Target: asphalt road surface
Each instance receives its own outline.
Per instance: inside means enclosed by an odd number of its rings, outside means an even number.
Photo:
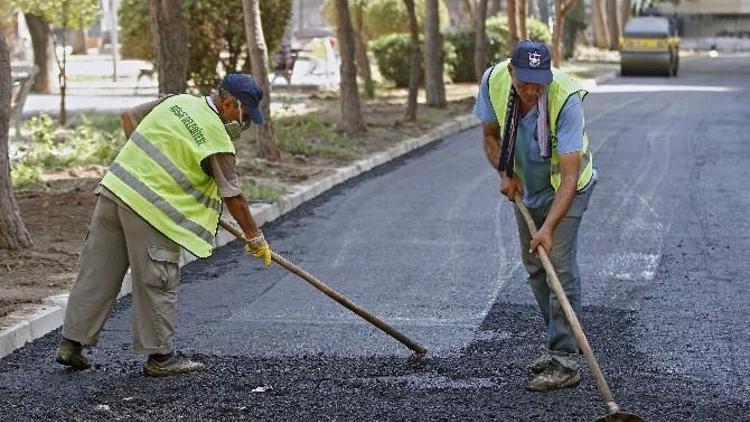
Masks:
[[[59,330],[0,361],[0,420],[210,420],[238,419],[287,420],[591,420],[605,411],[587,370],[579,387],[550,393],[528,393],[523,387],[531,377],[528,366],[545,345],[545,331],[520,265],[516,227],[510,202],[499,197],[497,179],[483,157],[478,127],[448,138],[346,184],[264,228],[272,247],[430,349],[423,361],[409,360],[409,351],[278,266],[263,270],[236,242],[219,250],[213,258],[186,266],[180,291],[177,345],[182,352],[207,362],[205,373],[167,379],[145,379],[141,373],[142,359],[130,351],[130,304],[127,298],[117,305],[98,346],[89,352],[96,369],[77,373],[66,372],[52,361]],[[584,278],[583,325],[621,407],[653,421],[750,420],[750,298],[747,278],[750,238],[749,189],[750,57],[684,59],[679,78],[619,78],[594,90],[585,103],[587,128],[601,176],[582,224],[579,254]]]

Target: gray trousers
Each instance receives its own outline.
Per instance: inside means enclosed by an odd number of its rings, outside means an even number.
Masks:
[[[569,369],[578,370],[578,364],[576,360],[579,350],[576,340],[562,310],[561,306],[554,292],[547,285],[547,275],[540,258],[529,252],[531,234],[520,212],[516,207],[516,215],[523,263],[528,273],[528,280],[548,329],[548,345],[550,354],[556,363]],[[553,234],[552,243],[552,250],[549,256],[564,291],[579,320],[581,319],[581,278],[577,258],[578,232],[583,214],[587,208],[596,181],[584,191],[576,194],[565,216],[559,222]],[[528,208],[537,228],[541,227],[551,208],[551,203],[539,208]]]
[[[166,237],[127,207],[103,195],[99,195],[80,258],[78,276],[70,292],[62,333],[64,337],[88,345],[96,344],[101,330],[121,287],[124,276],[130,266],[132,279],[132,329],[134,350],[140,354],[169,353],[173,348],[172,343],[176,313],[177,287],[179,283],[179,245]]]

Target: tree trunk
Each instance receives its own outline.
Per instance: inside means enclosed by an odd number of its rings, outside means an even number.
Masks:
[[[410,73],[408,99],[405,119],[411,121],[416,121],[418,104],[417,100],[420,77],[420,60],[419,37],[419,30],[417,20],[414,0],[404,0],[409,18],[409,25],[411,38],[410,51]]]
[[[443,60],[443,37],[440,31],[439,12],[439,4],[438,0],[425,0],[425,80],[426,102],[429,107],[445,108],[447,105],[444,81],[443,78],[444,64]]]
[[[366,130],[364,120],[362,115],[357,84],[357,67],[355,61],[355,53],[354,38],[348,4],[348,0],[335,0],[335,4],[337,28],[337,36],[341,61],[340,72],[340,87],[342,123],[345,133],[349,136],[353,136]]]
[[[500,11],[500,6],[501,0],[489,0],[488,8],[488,12],[487,13],[488,17],[493,17],[499,13]]]
[[[518,42],[519,40],[519,34],[517,24],[517,7],[516,0],[507,0],[507,6],[508,26],[510,38],[509,49],[509,54],[512,55],[513,50]]]
[[[609,37],[609,49],[614,51],[619,50],[619,43],[620,31],[618,3],[617,0],[607,0],[606,7],[607,18]]]
[[[4,34],[0,30],[0,176],[0,225],[0,249],[9,249],[13,250],[32,246],[28,232],[20,216],[13,194],[10,171],[9,154],[9,129],[11,86],[10,57],[9,47],[6,42]]]
[[[526,26],[527,16],[526,0],[516,0],[518,9],[517,15],[519,24],[518,28],[519,38],[523,40],[528,39]]]
[[[604,0],[592,0],[592,20],[594,31],[594,45],[599,48],[608,48],[609,44],[606,20],[606,15],[604,9]]]
[[[480,82],[487,65],[487,45],[486,24],[488,0],[478,0],[476,14],[475,43],[474,60],[476,80]]]
[[[630,17],[631,11],[631,0],[622,0],[620,12],[620,34],[624,33],[624,29]]]
[[[57,63],[59,72],[58,79],[60,90],[60,108],[59,119],[58,119],[60,126],[65,126],[67,122],[66,97],[67,85],[67,77],[66,73],[67,55],[66,46],[67,42],[66,38],[67,32],[67,13],[66,9],[67,1],[62,7],[64,15],[62,29],[62,61],[56,56]]]
[[[560,68],[561,54],[560,47],[562,35],[564,30],[565,14],[575,6],[577,0],[556,0],[555,7],[555,19],[552,46],[552,54],[553,66]]]
[[[460,23],[459,28],[463,30],[470,30],[474,28],[476,24],[475,19],[474,9],[471,0],[461,0],[460,7],[461,5],[461,19]]]
[[[249,55],[251,63],[251,72],[256,82],[260,85],[264,94],[260,104],[260,108],[265,119],[264,123],[257,126],[257,141],[258,153],[261,158],[273,161],[280,161],[281,157],[275,138],[275,134],[271,118],[270,106],[271,94],[268,75],[268,57],[267,48],[262,27],[259,0],[243,0],[244,23]]]
[[[76,29],[78,30],[73,30],[71,35],[72,41],[72,55],[87,55],[86,40],[86,29]]]
[[[355,45],[356,63],[359,76],[364,81],[366,97],[371,99],[375,97],[375,92],[374,83],[372,78],[369,60],[367,53],[367,46],[364,40],[364,1],[360,0],[355,0],[353,22]]]
[[[539,11],[540,21],[549,27],[550,25],[550,6],[547,0],[531,0],[536,2]]]
[[[32,45],[34,56],[34,63],[39,69],[33,86],[31,90],[37,93],[50,93],[51,89],[50,82],[50,66],[49,59],[51,54],[50,43],[50,31],[49,24],[42,18],[38,16],[26,13],[24,15],[31,37]]]
[[[528,9],[528,16],[537,19],[541,21],[541,17],[540,10],[538,6],[538,2],[535,0],[529,0],[531,1],[527,3]]]
[[[149,0],[149,7],[151,31],[153,39],[160,94],[173,94],[184,93],[187,85],[186,81],[188,58],[187,37],[182,18],[182,8],[180,0]]]

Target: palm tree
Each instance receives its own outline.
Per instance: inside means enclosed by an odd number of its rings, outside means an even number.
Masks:
[[[415,121],[417,117],[417,100],[420,76],[420,57],[418,24],[417,21],[414,0],[404,0],[405,5],[409,16],[409,24],[411,37],[410,66],[409,90],[405,120]]]
[[[342,117],[342,126],[348,137],[367,130],[362,116],[357,83],[357,67],[355,61],[355,53],[354,38],[348,4],[348,0],[335,0],[335,4],[337,27],[337,35],[341,60],[340,73],[340,89]]]
[[[481,81],[482,76],[485,70],[487,63],[487,50],[486,43],[487,39],[486,32],[486,22],[487,16],[488,0],[478,0],[476,11],[475,46],[474,58],[475,72],[477,76],[477,81]]]
[[[259,0],[243,0],[243,12],[248,49],[251,65],[251,72],[255,80],[261,87],[264,93],[260,106],[265,119],[264,123],[257,127],[257,139],[258,153],[261,158],[273,161],[280,161],[281,157],[276,141],[270,113],[270,99],[271,95],[268,74],[268,54],[261,20]]]
[[[27,230],[20,216],[13,194],[10,174],[9,153],[9,126],[11,91],[11,79],[10,52],[1,26],[0,28],[0,176],[0,249],[17,249],[30,247],[32,243]]]
[[[553,66],[559,67],[561,58],[561,40],[564,29],[563,27],[565,22],[564,18],[565,14],[575,6],[577,0],[556,0],[555,7],[555,18],[554,31],[552,45],[552,56]]]
[[[425,80],[426,102],[429,107],[445,108],[447,105],[444,81],[443,78],[444,64],[443,59],[443,37],[440,31],[439,10],[439,4],[438,0],[425,0]]]
[[[182,8],[180,0],[149,0],[149,10],[151,26],[151,32],[154,44],[156,60],[156,69],[158,74],[159,94],[176,94],[183,93],[186,88],[187,68],[188,62],[187,37],[182,18]]]

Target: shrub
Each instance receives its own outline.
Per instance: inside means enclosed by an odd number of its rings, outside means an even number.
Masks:
[[[528,18],[526,22],[527,26],[527,36],[532,40],[541,41],[549,45],[551,41],[551,34],[547,25],[540,21],[533,18]],[[508,44],[509,46],[510,38],[507,22],[507,17],[503,16],[498,16],[487,19],[486,28],[488,34],[493,34],[505,40],[507,46]]]
[[[385,35],[410,31],[407,11],[403,0],[349,0],[350,12],[361,3],[363,7],[363,22],[362,35],[365,41],[370,41]],[[327,0],[321,9],[327,24],[332,27],[336,27],[335,11],[333,0]],[[425,0],[415,0],[415,10],[420,34],[424,31],[424,20]],[[447,6],[443,0],[439,0],[439,10],[441,29],[447,28],[451,24]]]
[[[184,26],[187,31],[189,49],[188,70],[188,77],[201,92],[206,93],[217,87],[220,79],[216,67],[221,66],[225,72],[248,71],[250,65],[247,59],[242,5],[239,0],[182,0]],[[122,28],[123,57],[154,60],[148,8],[148,0],[123,0],[119,13],[119,21]],[[291,17],[293,0],[260,0],[263,31],[269,54],[274,53],[279,46],[288,22]]]
[[[410,34],[405,33],[395,33],[380,37],[370,42],[370,47],[376,59],[378,67],[384,78],[395,83],[396,87],[404,88],[409,86],[410,68],[411,40]],[[455,61],[456,52],[454,46],[448,42],[444,42],[443,49],[445,71],[449,74],[452,70],[452,65]],[[419,75],[422,76],[424,72],[424,49],[422,41],[420,39],[420,64]]]
[[[455,58],[451,65],[451,71],[449,75],[454,82],[476,82],[474,59],[475,39],[475,32],[458,32],[446,34],[446,42],[452,44],[455,51]],[[487,36],[487,65],[499,62],[506,57],[507,48],[507,41],[496,34],[488,31]]]
[[[455,60],[451,63],[452,67],[448,73],[455,82],[477,82],[474,67],[475,32],[457,32],[446,35],[446,42],[451,43],[456,53]],[[487,20],[487,55],[488,65],[498,63],[507,57],[510,38],[506,17],[494,17]],[[530,17],[527,21],[527,34],[530,39],[541,41],[549,44],[551,40],[550,32],[545,24]]]
[[[117,117],[90,119],[83,115],[68,129],[58,129],[54,120],[44,113],[43,115],[29,119],[24,125],[25,131],[28,135],[28,143],[19,149],[19,157],[12,162],[11,167],[15,187],[26,187],[40,182],[42,173],[46,170],[64,169],[75,166],[88,165],[106,165],[114,158],[125,141],[124,137],[119,128],[114,126],[111,121]]]
[[[397,87],[408,87],[410,75],[410,62],[411,42],[410,35],[406,33],[395,33],[377,38],[370,43],[370,47],[375,57],[380,72],[385,79],[394,82]],[[424,70],[424,61],[421,56],[419,74],[423,76]]]

